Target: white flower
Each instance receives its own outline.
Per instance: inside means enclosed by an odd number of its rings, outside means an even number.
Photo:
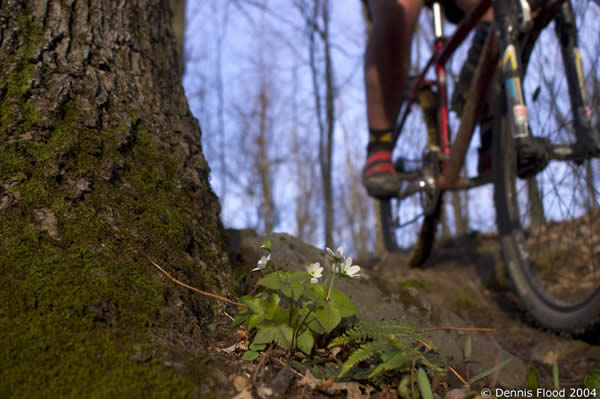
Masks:
[[[329,248],[327,246],[326,250],[330,256],[331,256],[337,259],[339,258],[343,258],[343,254],[344,250],[343,247],[340,246],[335,252]]]
[[[264,270],[268,265],[270,261],[271,256],[270,254],[267,256],[262,256],[257,265],[258,266],[251,270],[253,271],[257,271]]]
[[[352,259],[353,258],[349,257],[345,259],[343,265],[341,265],[341,274],[352,278],[358,275],[359,270],[360,272],[360,267],[357,265],[352,265]]]
[[[318,282],[318,279],[322,277],[323,267],[321,267],[319,262],[314,262],[316,263],[309,264],[307,267],[307,271],[312,278],[311,277],[310,283],[314,284]]]

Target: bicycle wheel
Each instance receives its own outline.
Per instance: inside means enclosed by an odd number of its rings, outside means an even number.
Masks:
[[[497,219],[505,261],[515,288],[529,312],[545,327],[556,330],[580,332],[596,324],[600,316],[600,159],[592,158],[582,162],[553,160],[534,177],[527,179],[517,178],[517,163],[509,119],[505,116],[497,119],[495,149],[495,169],[496,173],[495,196]],[[573,145],[576,141],[576,130],[580,121],[576,115],[581,106],[575,96],[579,91],[571,57],[579,61],[572,51],[565,51],[565,42],[556,38],[555,28],[560,25],[554,20],[529,42],[530,37],[521,42],[523,64],[527,65],[523,86],[524,98],[527,104],[530,130],[534,136],[547,138],[553,145]],[[598,63],[600,59],[600,32],[597,21],[600,16],[600,8],[592,1],[574,1],[575,20],[579,28],[580,50],[584,84],[588,90],[587,100],[591,109],[598,110],[600,95],[600,84]],[[587,129],[597,135],[597,122]],[[506,115],[505,104],[502,114]]]
[[[405,199],[393,198],[380,199],[378,213],[379,221],[378,226],[387,251],[398,253],[410,253],[408,263],[412,266],[421,266],[429,256],[434,244],[437,226],[440,219],[442,207],[442,193],[432,185],[426,190],[420,191]],[[435,95],[430,88],[425,88],[419,91],[421,107],[415,107],[414,111],[406,122],[396,145],[398,156],[396,162],[396,168],[400,174],[415,176],[412,185],[417,179],[427,178],[437,183],[437,177],[439,162],[432,153],[428,153],[428,148],[439,145],[439,138],[434,107],[435,101]],[[405,184],[412,184],[409,179]]]

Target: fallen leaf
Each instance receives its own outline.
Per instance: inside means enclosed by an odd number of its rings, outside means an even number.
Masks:
[[[217,351],[223,352],[228,353],[236,352],[234,351],[238,348],[238,344],[237,343],[225,348],[217,348],[216,347]]]
[[[248,335],[247,331],[242,329],[238,329],[237,332],[236,332],[240,340],[246,340],[248,339]]]
[[[235,390],[239,393],[245,390],[250,386],[250,382],[248,378],[241,376],[235,376],[233,379],[233,383]]]
[[[244,391],[235,396],[233,399],[253,399],[253,397],[251,393],[247,390],[245,391]]]
[[[262,399],[269,399],[273,394],[273,393],[272,389],[263,385],[261,385],[257,387],[257,395]]]
[[[373,387],[367,386],[362,386],[356,382],[332,383],[333,379],[325,381],[319,379],[313,376],[309,369],[307,370],[305,376],[297,383],[300,385],[307,385],[312,389],[316,389],[329,395],[341,394],[344,390],[346,393],[346,399],[369,399],[371,395],[375,390]],[[364,390],[365,394],[362,394]]]
[[[335,347],[330,350],[332,357],[335,358],[336,358],[339,353],[340,353],[342,349],[339,347]]]

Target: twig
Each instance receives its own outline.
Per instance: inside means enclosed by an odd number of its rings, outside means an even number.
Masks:
[[[449,367],[449,369],[464,385],[469,386],[468,382],[464,380],[464,378],[460,376],[461,375],[452,368],[453,367]]]
[[[304,375],[300,373],[292,367],[287,364],[280,359],[273,356],[271,360],[274,361],[283,367],[288,368],[296,375],[303,378],[304,376]]]
[[[231,321],[235,321],[235,319],[226,312],[223,312],[225,316],[231,320]]]
[[[257,364],[256,368],[253,373],[251,378],[253,386],[254,385],[256,385],[256,380],[259,373],[262,369],[267,359],[267,358],[271,359],[271,356],[273,344],[270,344],[268,348],[265,352],[263,352],[258,364]]]
[[[179,281],[173,277],[167,272],[163,269],[160,266],[150,259],[148,259],[151,263],[169,279],[175,283],[183,287],[198,293],[202,295],[216,299],[236,306],[241,307],[247,308],[247,305],[235,302],[221,296],[200,290],[194,287],[188,285]]]
[[[429,351],[433,350],[432,349],[432,347],[426,343],[427,342],[421,341],[419,340],[418,342],[422,345]]]
[[[474,332],[496,332],[496,328],[468,328],[448,327],[441,327],[437,328],[429,328],[422,330],[427,332],[436,331],[444,331],[442,330],[451,331]]]

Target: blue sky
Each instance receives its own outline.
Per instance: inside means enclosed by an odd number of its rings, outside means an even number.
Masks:
[[[254,7],[238,7],[235,2],[220,0],[188,1],[185,49],[188,61],[184,78],[184,85],[192,111],[203,129],[205,152],[213,170],[212,184],[223,205],[222,219],[227,226],[239,228],[257,226],[256,196],[248,195],[247,188],[254,178],[244,173],[243,161],[252,157],[237,145],[245,145],[244,130],[251,127],[239,125],[234,116],[249,111],[257,90],[257,83],[264,79],[271,84],[270,92],[275,105],[272,117],[273,145],[269,147],[271,157],[289,157],[290,142],[284,137],[293,129],[299,129],[304,146],[316,146],[316,136],[311,87],[307,62],[308,53],[301,19],[288,0],[268,0],[269,11],[265,13]],[[336,86],[338,90],[334,180],[341,184],[349,173],[345,159],[350,153],[354,169],[359,170],[364,160],[366,132],[362,61],[365,38],[365,29],[359,1],[339,0],[332,2],[332,36]],[[284,159],[274,174],[277,205],[280,211],[276,230],[294,233],[295,225],[293,215],[298,193],[296,181],[290,177],[289,159]],[[491,231],[495,226],[491,187],[469,191],[469,216],[472,229]],[[595,5],[584,9],[580,17],[582,53],[585,61],[590,59],[590,54],[600,54],[597,23],[600,13]],[[553,74],[557,69],[556,39],[552,35],[543,38],[544,46],[535,52],[531,63],[554,80],[561,76]],[[532,107],[530,111],[532,126],[536,132],[549,123],[547,114]],[[470,150],[467,167],[469,175],[476,170],[478,138],[476,134]],[[413,42],[413,53],[419,45],[423,62],[427,61],[430,46],[426,38]],[[460,67],[467,46],[463,47],[451,61],[451,70],[456,72]],[[536,89],[539,75],[532,73],[526,84],[528,96]],[[231,175],[226,181],[222,177],[223,158],[226,164],[243,169],[227,171]],[[289,105],[293,100],[298,106],[297,120],[292,124]],[[599,76],[598,64],[584,66],[585,74]],[[429,13],[422,13],[421,27],[429,26]],[[352,248],[349,238],[340,232],[340,240]],[[222,84],[223,98],[217,96],[219,77]],[[566,85],[558,82],[559,93],[564,96]],[[256,64],[263,64],[265,72],[259,74]],[[320,236],[317,231],[313,243],[318,245]],[[423,129],[414,123],[409,130]],[[542,101],[548,96],[542,89]],[[454,26],[447,24],[447,34]],[[594,167],[599,170],[597,160]]]

